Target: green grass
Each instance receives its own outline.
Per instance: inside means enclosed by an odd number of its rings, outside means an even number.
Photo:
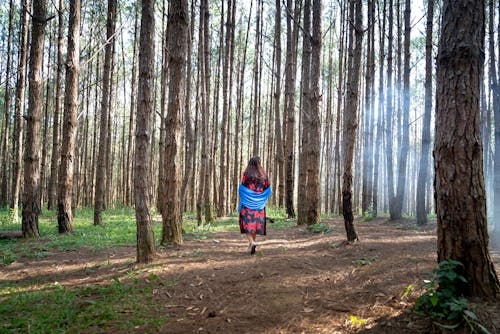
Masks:
[[[117,280],[111,284],[99,286],[76,288],[68,288],[56,283],[43,286],[30,290],[12,287],[0,289],[0,333],[76,333],[84,331],[101,332],[111,328],[115,331],[129,331],[134,328],[146,327],[148,330],[142,332],[154,333],[159,326],[168,319],[168,314],[156,312],[161,306],[157,304],[152,296],[153,286],[142,287],[124,284]]]

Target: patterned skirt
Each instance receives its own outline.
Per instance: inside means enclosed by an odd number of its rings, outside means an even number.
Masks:
[[[239,217],[240,233],[254,233],[260,235],[266,235],[266,213],[265,208],[261,210],[254,210],[247,208],[243,206],[240,212]]]

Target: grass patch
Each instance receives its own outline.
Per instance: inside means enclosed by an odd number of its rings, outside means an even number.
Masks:
[[[138,329],[144,327],[151,329],[158,328],[169,316],[165,314],[159,314],[155,311],[159,306],[151,296],[153,288],[149,286],[141,287],[131,286],[116,281],[108,285],[77,288],[67,288],[56,283],[44,286],[38,290],[28,291],[17,288],[5,288],[0,295],[0,332],[21,333],[65,333],[86,331],[99,332],[111,329],[121,331],[128,331],[132,328]]]

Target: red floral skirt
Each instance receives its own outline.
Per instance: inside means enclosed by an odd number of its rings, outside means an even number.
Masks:
[[[247,208],[243,206],[240,212],[239,217],[240,233],[254,233],[260,235],[266,235],[266,213],[265,208],[261,210],[254,210]]]

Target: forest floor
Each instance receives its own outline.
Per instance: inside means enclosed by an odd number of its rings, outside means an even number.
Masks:
[[[268,225],[268,236],[259,238],[256,255],[247,254],[247,243],[238,232],[208,232],[201,235],[188,233],[183,247],[160,248],[153,264],[145,266],[134,265],[135,246],[119,246],[99,251],[82,248],[50,252],[41,258],[20,257],[8,265],[0,268],[0,286],[15,285],[19,294],[39,287],[55,286],[65,294],[47,295],[30,304],[48,305],[66,297],[71,290],[80,289],[66,306],[71,313],[93,314],[91,308],[98,306],[103,295],[111,292],[94,288],[114,284],[123,288],[116,288],[123,298],[116,301],[107,318],[80,320],[87,323],[83,328],[68,324],[61,327],[61,332],[106,333],[439,333],[439,329],[429,319],[418,316],[411,311],[414,301],[423,291],[423,280],[432,278],[432,271],[436,266],[436,227],[434,222],[422,229],[409,220],[389,222],[382,218],[356,224],[360,241],[346,245],[343,221],[339,218],[322,219],[321,230],[309,231],[305,227]],[[483,325],[492,333],[500,333],[500,305],[492,303],[473,304]],[[7,324],[0,324],[0,332],[12,333],[25,332],[20,326],[16,331],[13,318],[6,318]],[[156,319],[123,326],[123,319],[132,318],[138,314],[145,319]],[[0,303],[16,303],[12,292],[0,295]],[[500,253],[492,253],[498,271],[500,267]],[[17,317],[29,316],[16,310]],[[54,319],[63,322],[69,320]]]

